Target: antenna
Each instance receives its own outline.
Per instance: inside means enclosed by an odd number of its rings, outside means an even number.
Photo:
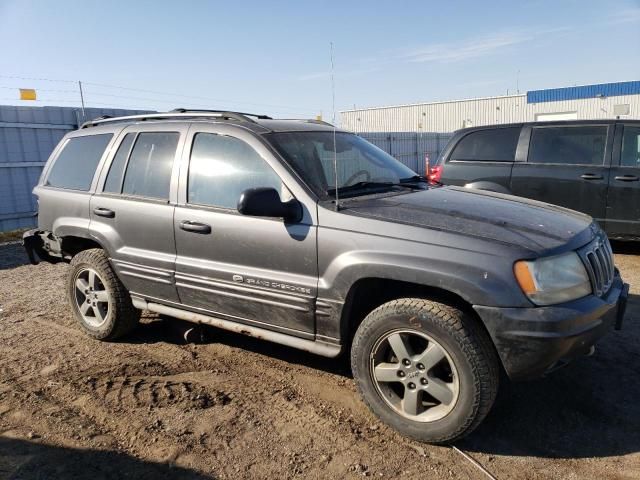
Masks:
[[[335,211],[339,211],[338,181],[337,162],[336,130],[335,124],[336,124],[335,96],[334,66],[333,49],[333,42],[330,42],[331,77],[332,101],[332,114],[333,136],[334,163],[335,195]]]

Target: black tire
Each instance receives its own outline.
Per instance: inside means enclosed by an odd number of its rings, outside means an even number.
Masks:
[[[93,338],[105,341],[112,341],[129,333],[138,325],[140,317],[140,311],[133,306],[129,293],[116,275],[104,251],[100,249],[89,249],[79,253],[71,261],[71,268],[67,278],[67,293],[68,299],[75,316],[83,330]],[[83,294],[77,290],[76,283],[78,279],[88,268],[98,273],[100,288],[106,291],[107,303],[104,318],[99,326],[86,321],[80,310],[78,297]]]
[[[489,337],[473,318],[456,308],[438,302],[415,298],[408,298],[388,302],[375,309],[362,322],[356,332],[352,343],[351,360],[352,371],[359,390],[365,402],[375,415],[405,436],[423,442],[440,444],[452,442],[466,436],[478,426],[492,407],[498,390],[500,374],[498,359]],[[396,337],[396,332],[406,339],[418,339],[428,337],[445,352],[445,368],[452,362],[458,375],[450,374],[452,386],[456,375],[458,380],[455,384],[456,399],[448,402],[443,411],[452,409],[441,418],[434,417],[434,421],[416,421],[414,417],[402,413],[392,406],[387,393],[387,400],[381,386],[393,384],[377,382],[374,378],[374,358],[386,338]],[[423,373],[407,370],[408,375],[403,372],[397,375],[408,376],[429,384],[429,379],[414,377]],[[419,392],[419,408],[428,408],[425,398],[435,399]],[[405,383],[400,391],[405,395],[411,385]],[[385,365],[402,366],[399,359],[393,359],[397,364],[385,363]],[[433,368],[443,368],[441,363]],[[427,387],[418,385],[418,389]]]

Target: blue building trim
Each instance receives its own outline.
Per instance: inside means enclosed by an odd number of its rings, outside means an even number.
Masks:
[[[640,94],[640,81],[631,81],[627,82],[610,83],[591,85],[531,91],[527,92],[527,103],[533,103],[552,102],[570,100],[627,95]]]

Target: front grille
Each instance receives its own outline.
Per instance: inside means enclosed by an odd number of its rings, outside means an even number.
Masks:
[[[604,236],[598,238],[585,247],[582,253],[586,269],[592,285],[593,293],[597,296],[601,296],[608,292],[613,282],[615,274],[615,269],[612,250],[607,238]]]

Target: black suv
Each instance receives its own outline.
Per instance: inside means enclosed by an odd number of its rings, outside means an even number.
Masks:
[[[623,318],[628,288],[615,268],[609,243],[602,229],[586,215],[539,202],[471,189],[432,186],[404,165],[360,137],[317,121],[279,120],[230,112],[181,112],[97,120],[66,136],[51,156],[34,191],[39,201],[39,228],[26,233],[23,241],[32,261],[70,262],[66,293],[81,329],[98,340],[114,340],[135,328],[142,309],[227,329],[329,357],[349,351],[353,374],[364,400],[379,417],[406,435],[425,441],[443,442],[462,437],[478,425],[493,404],[502,370],[512,379],[532,378],[592,349],[593,344]]]
[[[566,207],[583,212],[595,218],[611,238],[632,240],[640,238],[640,121],[606,120],[584,121],[545,122],[476,127],[457,131],[429,173],[430,178],[448,185],[457,185],[517,195]]]

